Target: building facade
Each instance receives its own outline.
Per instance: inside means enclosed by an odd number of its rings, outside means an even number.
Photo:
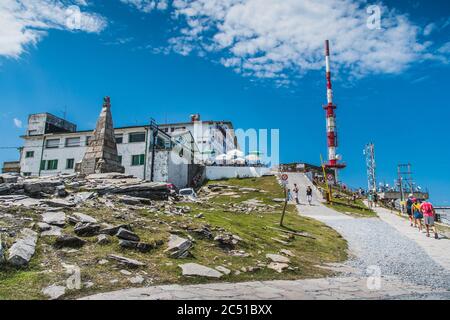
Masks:
[[[115,128],[114,133],[121,165],[125,168],[125,173],[142,179],[172,183],[179,187],[188,186],[195,175],[196,167],[202,164],[205,157],[209,154],[218,154],[225,153],[237,147],[232,122],[216,121],[201,122],[198,118],[193,118],[191,122],[159,125],[151,124],[144,126],[134,126]],[[46,113],[30,115],[26,134],[22,137],[25,143],[21,149],[20,168],[22,176],[43,176],[61,174],[70,174],[75,172],[75,165],[82,160],[94,131],[76,131],[76,125],[52,115]]]

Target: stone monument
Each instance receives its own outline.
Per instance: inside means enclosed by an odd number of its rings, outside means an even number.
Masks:
[[[121,164],[118,155],[114,132],[111,110],[110,98],[105,96],[103,106],[94,131],[93,136],[90,140],[84,156],[81,162],[77,164],[76,171],[82,174],[88,175],[88,174],[113,172],[124,173],[125,169]]]

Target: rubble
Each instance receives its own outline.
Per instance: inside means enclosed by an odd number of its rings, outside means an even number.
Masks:
[[[21,232],[21,237],[10,247],[9,252],[8,263],[14,266],[20,267],[28,264],[35,252],[36,243],[37,243],[38,234],[34,231],[30,229],[23,229]]]

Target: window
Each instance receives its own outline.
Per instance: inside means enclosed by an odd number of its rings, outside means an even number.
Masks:
[[[92,140],[92,136],[86,136],[86,146],[89,146],[90,141]]]
[[[80,146],[80,137],[75,137],[71,138],[66,138],[66,141],[65,146],[68,147],[76,147]]]
[[[26,151],[25,158],[33,158],[34,156],[34,151]]]
[[[139,154],[141,155],[132,155],[132,166],[137,166],[144,165],[145,161],[145,155],[143,154]]]
[[[120,155],[119,154],[118,159],[119,163],[122,164],[122,156]]]
[[[129,136],[129,141],[130,143],[137,142],[145,142],[145,133],[143,132],[137,132],[135,133],[130,133]]]
[[[37,135],[38,131],[36,130],[29,130],[28,133],[29,136],[36,135]]]
[[[115,135],[116,144],[122,144],[123,142],[123,134],[118,134],[120,135]]]
[[[23,176],[26,177],[30,177],[31,176],[31,172],[23,172]]]
[[[66,162],[66,169],[73,169],[74,167],[74,159],[67,159]]]
[[[59,146],[59,141],[61,140],[57,139],[50,139],[46,140],[46,148],[58,148]]]
[[[40,170],[57,170],[58,166],[58,160],[42,160],[41,163]]]

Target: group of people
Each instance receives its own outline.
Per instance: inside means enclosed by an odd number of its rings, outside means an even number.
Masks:
[[[413,196],[413,194],[409,194],[408,198],[405,203],[406,211],[408,215],[411,227],[419,228],[419,232],[422,232],[423,228],[422,219],[425,226],[426,232],[426,236],[430,238],[430,229],[433,229],[435,239],[438,239],[438,234],[435,225],[435,219],[436,215],[435,210],[433,206],[430,202],[426,201],[421,201]]]
[[[376,207],[378,207],[379,195],[375,192],[370,191],[367,196],[367,197],[369,208]]]
[[[292,191],[290,190],[292,189],[287,189],[287,197],[288,201],[292,201],[294,200],[296,204],[300,204],[300,200],[299,195],[300,190],[296,183],[295,185],[294,183],[294,187]],[[312,193],[313,191],[311,186],[307,186],[306,191],[306,199],[309,205],[312,205]]]

